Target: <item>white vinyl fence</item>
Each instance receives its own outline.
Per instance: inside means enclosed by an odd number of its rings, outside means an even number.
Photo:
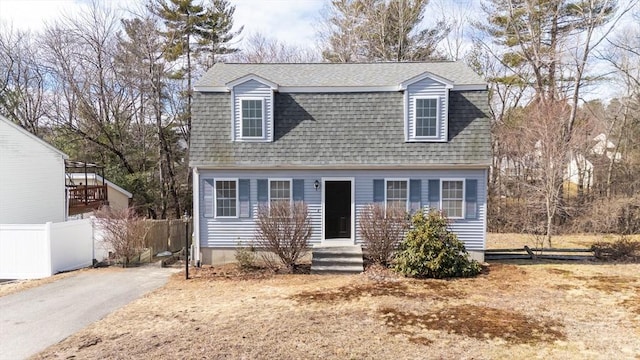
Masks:
[[[94,258],[94,231],[92,218],[58,223],[34,224],[0,224],[0,279],[31,279],[47,277],[60,272],[91,266]]]

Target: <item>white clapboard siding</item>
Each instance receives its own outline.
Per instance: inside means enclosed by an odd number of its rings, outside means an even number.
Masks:
[[[30,133],[0,116],[0,224],[30,224],[50,222],[60,222],[66,220],[65,168],[64,163],[66,155]]]

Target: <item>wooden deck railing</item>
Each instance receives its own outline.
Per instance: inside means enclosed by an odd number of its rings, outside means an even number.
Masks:
[[[80,185],[78,186],[68,188],[69,203],[69,214],[71,215],[80,213],[94,209],[98,209],[99,207],[107,202],[107,185]]]

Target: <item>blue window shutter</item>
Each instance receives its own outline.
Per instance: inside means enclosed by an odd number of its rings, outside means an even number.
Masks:
[[[251,217],[250,194],[250,179],[239,179],[239,200],[240,206],[239,217],[244,218]]]
[[[204,179],[202,183],[203,188],[201,208],[201,212],[203,217],[214,217],[214,179]]]
[[[257,199],[259,204],[262,205],[266,205],[268,202],[268,180],[266,179],[260,179],[258,180],[257,181]]]
[[[434,209],[437,210],[439,209],[440,195],[440,182],[439,178],[434,180],[429,180],[428,185],[428,193],[429,205],[430,209]]]
[[[475,179],[467,179],[465,185],[465,198],[466,210],[465,219],[477,219],[477,195],[478,181]]]
[[[292,186],[293,186],[292,192],[293,201],[304,201],[304,180],[302,179],[294,179],[293,182]]]
[[[384,180],[380,179],[381,180],[373,180],[373,199],[374,203],[384,203],[385,197],[384,184]]]
[[[409,188],[410,211],[412,213],[419,210],[421,207],[421,180],[410,180]]]

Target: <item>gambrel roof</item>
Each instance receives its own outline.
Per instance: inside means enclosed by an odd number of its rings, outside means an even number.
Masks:
[[[215,64],[196,85],[193,106],[193,118],[190,148],[190,166],[206,168],[241,168],[245,169],[284,168],[348,168],[487,168],[491,161],[490,127],[486,82],[461,62],[434,62],[429,63],[305,64]],[[445,142],[405,142],[405,121],[408,102],[404,90],[415,82],[425,81],[425,76],[447,92],[448,128]],[[256,81],[273,91],[273,142],[246,142],[233,140],[233,92],[243,85],[254,86]]]

